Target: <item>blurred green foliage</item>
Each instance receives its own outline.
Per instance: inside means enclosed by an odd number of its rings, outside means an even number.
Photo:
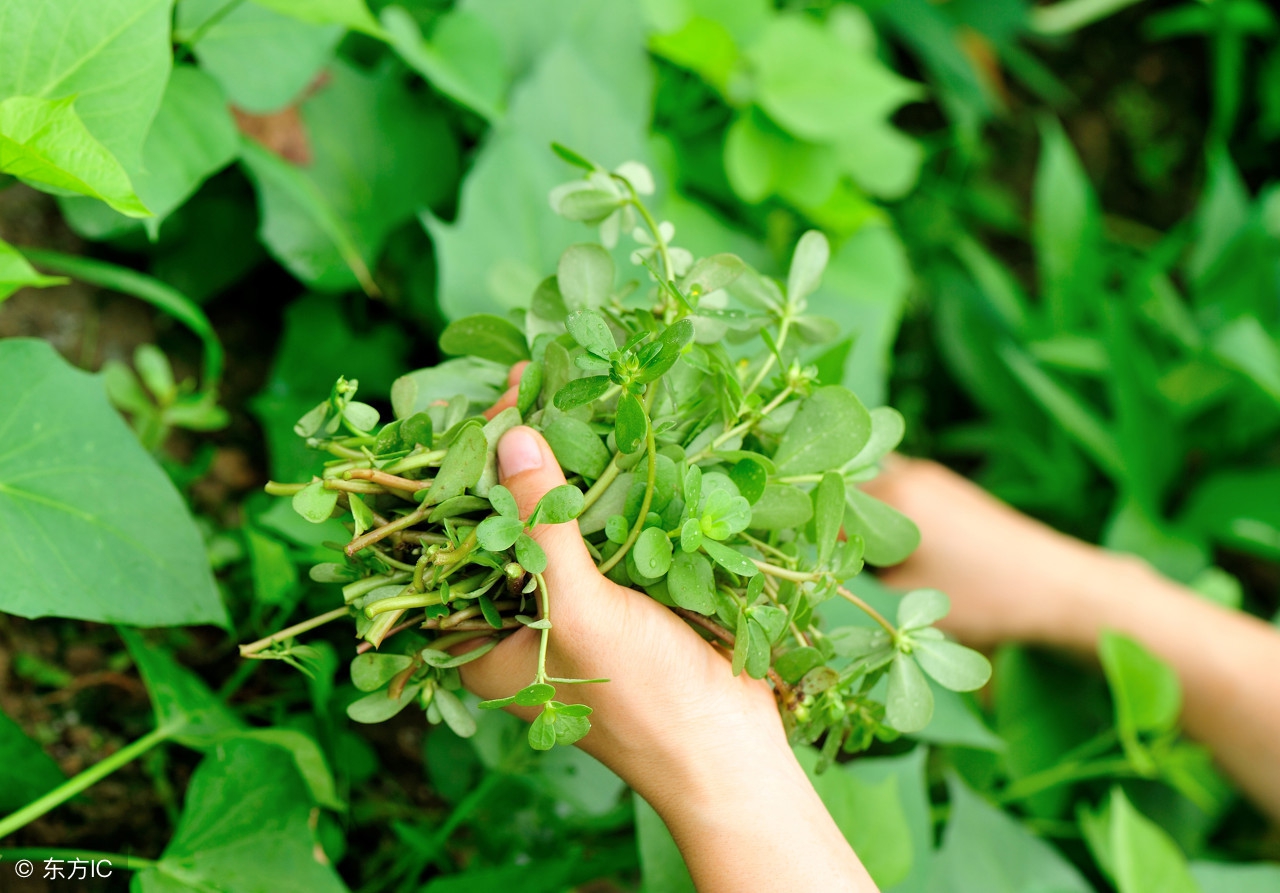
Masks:
[[[695,253],[730,250],[775,273],[804,229],[825,230],[835,251],[811,310],[853,336],[812,355],[826,381],[843,380],[870,406],[891,402],[908,417],[908,449],[955,463],[1006,500],[1071,532],[1141,556],[1214,600],[1271,618],[1280,606],[1280,197],[1272,181],[1280,121],[1280,28],[1271,6],[1260,1],[928,0],[457,0],[111,0],[77,12],[58,0],[20,0],[6,8],[0,51],[0,175],[52,193],[88,259],[0,243],[0,298],[72,277],[142,299],[195,334],[205,354],[199,379],[183,336],[167,333],[175,364],[152,348],[106,370],[102,393],[41,344],[0,341],[1,514],[13,534],[0,565],[0,611],[152,626],[229,619],[241,641],[329,607],[324,592],[298,569],[333,556],[329,534],[261,496],[236,494],[192,517],[178,496],[207,473],[217,445],[248,444],[271,475],[291,479],[308,467],[291,426],[342,375],[359,379],[362,397],[384,402],[396,375],[433,359],[434,334],[453,316],[518,309],[582,229],[547,212],[547,193],[566,173],[547,145],[560,141],[610,165],[639,159],[658,172],[657,208]],[[171,816],[134,883],[144,890],[350,889],[377,891],[560,890],[601,877],[657,893],[688,882],[662,823],[598,764],[572,749],[530,754],[515,719],[487,713],[473,741],[403,728],[409,747],[353,733],[344,708],[360,694],[335,672],[350,643],[320,639],[294,655],[306,675],[234,662],[221,639],[178,630],[104,646],[142,672],[159,718],[131,715],[117,727],[152,748],[175,741],[203,755],[177,808],[171,762],[148,763]],[[1280,888],[1278,858],[1259,821],[1173,727],[1181,695],[1168,670],[1128,640],[1104,642],[1102,677],[1016,647],[1002,650],[986,702],[938,690],[931,727],[819,778],[819,792],[886,891],[1175,890],[1232,893]],[[16,809],[58,783],[52,762],[15,722],[0,718],[0,810]],[[65,684],[66,671],[21,652],[14,671],[28,693]],[[106,569],[92,549],[107,536],[137,553]],[[71,619],[39,623],[65,644],[95,634]],[[135,422],[136,442],[108,416],[107,394]],[[120,474],[149,494],[145,503],[114,498]],[[34,470],[42,473],[39,504],[15,495]],[[204,642],[198,675],[171,658]],[[182,456],[163,452],[174,430],[194,431]],[[47,532],[66,522],[96,530],[63,542]],[[133,846],[98,828],[92,849]],[[57,735],[47,723],[27,724],[44,745]]]

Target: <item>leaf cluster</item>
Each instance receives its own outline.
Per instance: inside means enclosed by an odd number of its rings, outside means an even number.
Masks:
[[[625,206],[647,226],[634,235],[651,249],[632,258],[650,282],[617,286],[613,258],[599,246],[575,244],[562,255],[556,275],[540,284],[527,311],[511,320],[483,315],[461,319],[443,332],[442,345],[492,364],[526,359],[515,405],[486,420],[464,392],[379,426],[374,408],[354,400],[355,383],[340,378],[330,397],[300,419],[295,431],[335,457],[308,485],[273,485],[277,492],[293,491],[293,507],[312,523],[350,512],[349,569],[316,569],[323,578],[340,578],[361,636],[377,647],[410,626],[437,631],[431,645],[410,655],[362,654],[353,665],[353,681],[369,694],[351,706],[352,718],[381,722],[417,699],[432,718],[465,734],[475,727],[456,699],[456,665],[478,657],[521,624],[555,636],[550,599],[541,577],[549,559],[531,534],[541,525],[575,522],[602,572],[681,612],[731,656],[732,672],[770,679],[795,740],[810,742],[826,735],[827,756],[927,726],[933,699],[924,674],[958,692],[982,687],[990,673],[985,659],[931,628],[949,609],[944,595],[924,590],[906,597],[893,625],[844,586],[869,560],[896,563],[913,548],[918,537],[911,523],[858,489],[902,435],[901,418],[890,409],[868,412],[852,391],[823,383],[802,359],[810,344],[806,298],[817,288],[828,257],[827,241],[815,232],[800,239],[785,285],[761,276],[730,254],[680,262],[670,225],[657,222],[639,199],[652,178],[635,162],[608,173],[563,148],[560,155],[588,170],[587,177],[552,192],[553,208],[599,226]],[[569,477],[522,517],[515,499],[494,477],[496,444],[504,432],[522,422],[543,431]],[[576,741],[588,732],[587,708],[555,700],[558,685],[600,680],[552,680],[541,663],[530,686],[480,707],[543,706],[528,739],[537,750]],[[824,629],[814,608],[836,596],[864,609],[879,627]],[[586,195],[607,181],[619,203],[586,217],[568,197]],[[485,644],[454,659],[445,654],[463,636]]]

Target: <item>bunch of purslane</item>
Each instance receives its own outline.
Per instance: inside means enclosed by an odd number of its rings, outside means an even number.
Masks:
[[[476,722],[459,696],[458,666],[482,656],[521,625],[540,630],[544,647],[534,679],[508,697],[479,706],[542,706],[528,739],[538,750],[579,740],[590,729],[589,707],[572,703],[572,685],[607,681],[549,677],[545,666],[546,638],[557,634],[543,574],[549,559],[529,533],[536,525],[575,522],[602,574],[666,604],[732,657],[732,672],[770,679],[792,739],[811,743],[825,734],[824,757],[927,725],[934,701],[923,672],[955,691],[977,689],[990,675],[986,660],[931,627],[950,607],[944,594],[924,589],[904,596],[892,623],[844,586],[865,564],[901,561],[919,539],[911,522],[858,489],[903,435],[901,416],[889,407],[868,411],[851,390],[821,381],[804,358],[835,333],[831,321],[805,313],[828,259],[828,243],[819,232],[806,232],[797,245],[785,285],[757,273],[731,254],[698,258],[672,244],[673,226],[655,220],[640,198],[654,189],[648,169],[631,162],[609,172],[557,146],[586,176],[552,191],[552,208],[571,220],[598,225],[602,244],[572,244],[522,314],[471,316],[451,324],[440,340],[444,352],[458,357],[398,379],[391,393],[395,419],[382,424],[377,409],[355,400],[356,382],[339,379],[328,398],[299,421],[296,432],[331,458],[309,483],[268,485],[312,522],[342,517],[351,533],[344,562],[316,565],[312,579],[342,584],[342,606],[241,649],[246,655],[304,661],[308,650],[293,637],[327,622],[350,617],[362,642],[351,666],[352,681],[367,694],[349,706],[358,722],[382,722],[414,703],[464,736]],[[521,423],[543,432],[570,481],[546,494],[526,518],[497,478],[495,448],[503,433]],[[819,607],[831,598],[847,598],[875,622],[827,630]],[[630,257],[642,279],[619,284],[612,253],[621,231],[640,244]],[[513,364],[522,361],[516,405],[485,418]],[[483,643],[457,656],[450,649],[474,638]]]

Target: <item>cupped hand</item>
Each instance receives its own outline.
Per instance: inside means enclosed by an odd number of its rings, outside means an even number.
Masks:
[[[598,571],[575,522],[537,526],[531,534],[547,554],[547,604],[540,606],[552,621],[546,662],[549,677],[610,680],[603,683],[557,685],[557,700],[591,706],[592,729],[579,746],[605,763],[649,799],[662,796],[651,788],[666,772],[677,775],[693,761],[716,758],[717,752],[751,743],[779,751],[788,745],[771,689],[765,682],[732,674],[729,660],[670,610],[644,594],[611,582]],[[522,517],[527,517],[543,494],[567,480],[544,437],[524,425],[507,432],[498,445],[499,478],[516,499]],[[463,685],[484,699],[508,697],[532,681],[537,669],[540,632],[525,628],[512,634],[486,656],[462,667]],[[511,711],[530,721],[540,708],[512,707]],[[514,402],[514,388],[493,407],[497,411]],[[518,381],[518,366],[511,377]]]

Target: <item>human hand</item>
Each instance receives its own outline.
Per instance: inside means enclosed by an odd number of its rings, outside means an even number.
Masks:
[[[555,632],[548,637],[547,668],[549,676],[563,678],[608,678],[609,683],[558,685],[557,700],[591,706],[592,730],[579,745],[609,766],[652,802],[665,794],[656,788],[678,784],[687,773],[705,777],[708,761],[729,762],[729,749],[791,757],[772,692],[766,682],[732,674],[729,660],[671,611],[642,593],[613,583],[598,572],[574,521],[556,525],[540,525],[531,534],[547,554],[547,602]],[[545,439],[527,426],[509,430],[498,445],[499,476],[526,518],[545,492],[567,481]],[[510,696],[535,676],[541,633],[525,628],[514,633],[484,657],[460,668],[465,686],[486,700]],[[513,405],[522,365],[511,370],[512,386],[487,415]],[[511,711],[530,721],[540,708],[511,706]]]
[[[924,587],[941,589],[951,597],[952,612],[938,625],[972,647],[990,648],[1006,640],[1065,645],[1079,639],[1081,588],[1076,584],[1084,573],[1104,575],[1127,560],[1066,536],[1004,504],[968,480],[935,462],[891,456],[883,474],[864,486],[869,493],[909,516],[921,530],[921,546],[904,562],[879,574],[883,583],[905,590]]]
[[[871,892],[876,888],[812,787],[791,750],[769,684],[745,675],[733,676],[730,660],[667,608],[642,593],[611,582],[598,571],[574,521],[536,527],[531,534],[547,555],[546,592],[539,595],[542,617],[552,619],[554,633],[547,638],[546,667],[550,678],[608,678],[604,683],[558,684],[557,700],[591,706],[592,729],[577,745],[611,768],[656,809],[677,841],[699,891],[717,893],[747,889],[766,893],[796,889]],[[505,434],[498,445],[499,478],[515,499],[524,519],[544,494],[567,481],[547,442],[532,429],[518,426]],[[539,631],[525,627],[515,632],[482,658],[459,667],[465,687],[486,699],[507,698],[536,675],[542,638]],[[515,402],[522,365],[512,369],[509,390],[487,414],[491,417]],[[511,706],[506,709],[530,721],[539,708]],[[785,857],[791,864],[786,874],[776,869]]]

